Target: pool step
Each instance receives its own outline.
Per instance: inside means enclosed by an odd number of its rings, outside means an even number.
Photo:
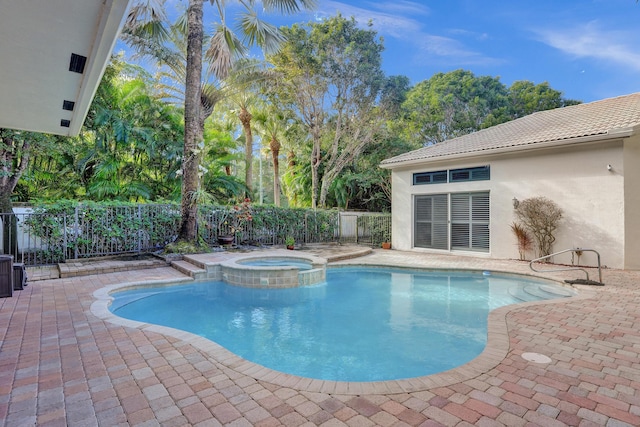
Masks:
[[[191,277],[195,280],[205,279],[207,276],[207,270],[193,264],[187,261],[180,260],[178,261],[172,261],[171,266],[176,269],[182,273],[187,275]]]
[[[540,298],[536,296],[531,293],[526,291],[518,286],[513,286],[508,289],[508,293],[513,297],[523,302],[536,301],[540,300]]]
[[[122,259],[125,257],[106,257],[95,259],[69,260],[58,264],[59,273],[58,277],[63,278],[73,277],[97,274],[103,274],[115,272],[120,272],[161,267],[167,267],[166,261],[153,257],[139,257],[131,256],[132,260]]]
[[[559,287],[554,287],[546,285],[528,285],[521,288],[515,286],[510,288],[509,292],[513,297],[522,301],[533,301],[569,297],[575,295],[571,290]]]

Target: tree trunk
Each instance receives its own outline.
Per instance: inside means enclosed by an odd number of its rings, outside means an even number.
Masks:
[[[30,157],[31,143],[27,140],[16,141],[14,131],[0,129],[0,163],[1,167],[0,172],[0,213],[5,214],[2,216],[3,238],[3,243],[4,253],[12,255],[17,258],[18,253],[17,230],[17,221],[13,211],[11,196],[20,178],[26,169],[28,165]]]
[[[4,191],[0,191],[0,212],[2,213],[1,220],[2,220],[3,244],[4,254],[13,255],[16,262],[18,254],[17,229],[17,219],[13,212],[13,208],[11,198],[11,192],[7,193]]]
[[[241,121],[245,138],[245,183],[248,192],[247,197],[251,197],[253,190],[253,182],[252,178],[253,174],[253,138],[251,128],[252,115],[247,111],[245,107],[242,107],[239,116],[240,121]]]
[[[328,191],[331,184],[333,180],[333,178],[334,177],[325,175],[322,179],[321,182],[320,190],[319,205],[323,207],[327,206],[326,205],[326,200],[328,195]]]
[[[279,153],[281,145],[277,138],[273,137],[270,142],[270,149],[272,154],[273,164],[273,176],[274,198],[274,205],[280,208],[280,197],[281,189],[280,191],[279,168]]]
[[[312,178],[312,208],[315,209],[318,207],[318,198],[319,176],[319,168],[321,159],[320,136],[313,135],[313,147],[311,156]]]
[[[189,0],[187,15],[188,19],[188,36],[185,93],[185,115],[184,148],[182,167],[182,190],[181,213],[181,224],[178,239],[195,243],[197,236],[197,192],[199,188],[199,170],[201,150],[198,146],[202,140],[203,130],[200,125],[202,58],[203,26],[203,0]]]

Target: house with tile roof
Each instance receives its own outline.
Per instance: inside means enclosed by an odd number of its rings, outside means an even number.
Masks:
[[[384,160],[380,166],[392,171],[392,247],[403,250],[467,253],[494,258],[517,259],[519,255],[516,239],[510,225],[515,222],[514,206],[522,200],[543,195],[554,202],[563,210],[563,217],[557,230],[553,252],[574,248],[594,249],[600,253],[602,264],[612,268],[640,269],[640,92],[594,102],[539,112],[502,124]],[[596,265],[596,255],[585,252],[580,261],[580,265]],[[558,263],[572,263],[568,253],[553,259]],[[538,255],[531,251],[526,258],[534,258]]]

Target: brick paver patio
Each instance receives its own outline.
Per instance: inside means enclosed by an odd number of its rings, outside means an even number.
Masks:
[[[185,276],[170,267],[157,268],[32,282],[25,290],[15,292],[13,297],[0,299],[0,419],[3,426],[111,426],[122,425],[151,426],[221,426],[297,426],[301,425],[346,426],[502,426],[640,426],[640,272],[604,270],[605,287],[580,288],[585,291],[579,298],[546,304],[532,304],[494,312],[487,353],[503,355],[480,373],[464,366],[449,373],[444,386],[429,387],[429,379],[389,387],[390,393],[362,385],[357,391],[335,388],[331,393],[309,380],[297,378],[286,387],[287,378],[277,377],[271,383],[262,375],[252,376],[246,364],[210,351],[191,337],[163,333],[162,328],[127,326],[102,319],[91,312],[95,291],[108,285],[144,281],[184,280]],[[526,263],[381,250],[362,258],[345,262],[520,272],[529,273]],[[527,362],[521,355],[526,352],[540,353],[552,358],[550,363]]]

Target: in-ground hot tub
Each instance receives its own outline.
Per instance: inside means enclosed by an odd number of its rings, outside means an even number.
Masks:
[[[270,255],[251,255],[243,256],[221,263],[222,280],[233,285],[248,287],[262,288],[266,287],[275,288],[286,288],[311,285],[326,282],[326,259],[311,255],[301,254],[292,255],[282,253]]]

